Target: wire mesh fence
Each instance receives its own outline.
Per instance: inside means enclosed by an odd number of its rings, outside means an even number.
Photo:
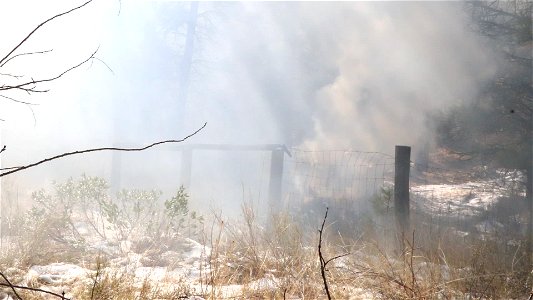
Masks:
[[[392,187],[394,180],[394,157],[384,153],[347,150],[312,150],[293,148],[289,152],[293,155],[285,161],[283,177],[283,200],[289,211],[293,212],[303,221],[311,226],[318,223],[323,216],[326,206],[330,209],[330,219],[335,230],[350,236],[361,234],[372,220],[377,220],[374,211],[378,210],[384,214],[392,213]]]
[[[330,200],[335,203],[350,207],[361,205],[364,198],[374,194],[385,184],[392,184],[393,179],[394,161],[393,157],[384,153],[343,150],[323,151],[316,151],[294,148],[290,150],[292,157],[286,160],[283,174],[285,202],[291,205],[300,205],[307,202]]]
[[[412,229],[428,231],[429,235],[445,232],[455,232],[458,236],[484,238],[502,236],[511,240],[519,240],[525,237],[529,220],[525,184],[526,180],[524,171],[518,170],[491,168],[484,166],[465,167],[452,169],[411,162],[410,181],[410,216]],[[347,150],[311,150],[291,148],[292,157],[286,159],[283,177],[283,200],[289,210],[298,212],[312,222],[317,222],[327,206],[332,210],[331,219],[339,223],[344,223],[343,227],[351,233],[358,233],[370,229],[380,235],[390,233],[396,227],[393,196],[394,182],[394,156],[384,153]]]

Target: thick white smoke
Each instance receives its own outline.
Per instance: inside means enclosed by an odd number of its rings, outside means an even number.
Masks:
[[[14,151],[5,153],[3,165],[24,163],[51,154],[81,148],[119,143],[140,144],[161,139],[181,137],[207,122],[209,126],[191,142],[238,144],[276,143],[312,149],[350,149],[391,153],[396,144],[406,144],[414,147],[432,139],[426,113],[447,108],[474,97],[484,82],[494,74],[496,63],[490,48],[468,28],[468,19],[459,2],[262,2],[200,3],[188,97],[185,103],[177,103],[179,68],[186,32],[184,22],[190,5],[168,1],[124,1],[110,2],[95,0],[91,9],[65,20],[57,20],[59,25],[45,30],[47,36],[54,36],[58,48],[65,47],[70,55],[57,57],[72,60],[90,53],[94,46],[100,45],[99,56],[113,71],[96,61],[91,68],[83,68],[54,87],[36,112],[37,125],[33,126],[31,113],[9,120],[2,135]],[[125,163],[123,173],[128,174],[131,185],[175,186],[179,178],[179,155],[159,152],[133,155]],[[74,176],[87,172],[110,177],[110,155],[94,155],[47,166],[38,177],[47,180]],[[224,175],[211,180],[209,174],[199,175],[205,185],[225,185],[227,181],[239,184],[238,171],[220,155],[216,157]],[[60,39],[61,28],[78,28],[84,28],[79,34]],[[213,169],[213,162],[196,160],[194,168],[200,170],[207,165]],[[74,36],[85,42],[68,43]],[[41,73],[48,70],[34,64]]]

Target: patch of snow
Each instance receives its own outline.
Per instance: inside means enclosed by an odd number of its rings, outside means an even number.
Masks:
[[[110,260],[110,263],[112,266],[125,268],[127,272],[128,271],[134,272],[134,270],[138,268],[143,267],[141,260],[143,256],[139,254],[131,252],[129,252],[124,256],[118,257]]]
[[[437,184],[413,186],[409,189],[414,196],[412,200],[416,206],[426,212],[436,215],[446,215],[475,216],[486,210],[491,205],[497,202],[498,198],[514,195],[525,196],[524,177],[523,172],[516,170],[498,169],[492,177],[477,181],[470,181],[458,184]]]
[[[118,254],[120,251],[120,249],[118,245],[109,241],[101,240],[91,243],[91,244],[88,248],[91,252],[91,250],[95,252],[106,254],[106,255],[111,256]]]
[[[31,267],[26,276],[25,280],[27,284],[37,281],[41,281],[47,284],[70,284],[79,278],[85,277],[88,271],[88,270],[76,265],[63,263],[54,263],[49,265],[41,266],[36,265]]]
[[[167,275],[167,268],[165,267],[140,267],[135,270],[135,277],[139,278],[143,279],[141,280],[147,279],[154,282],[161,282]]]
[[[64,263],[53,263],[51,264],[42,266],[36,265],[31,267],[24,278],[25,285],[42,289],[60,294],[64,292],[68,294],[72,289],[73,287],[84,279],[90,271],[86,269],[76,265]]]

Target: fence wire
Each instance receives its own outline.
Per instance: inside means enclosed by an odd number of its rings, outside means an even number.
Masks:
[[[394,169],[394,157],[387,154],[376,152],[367,152],[347,150],[308,150],[296,148],[290,148],[292,157],[286,158],[284,168],[283,180],[284,200],[290,206],[300,206],[313,203],[322,203],[327,205],[353,209],[362,208],[365,200],[379,192],[384,185],[392,185]]]
[[[492,237],[503,236],[510,239],[524,237],[529,223],[525,186],[525,174],[522,170],[492,169],[486,166],[448,168],[411,162],[410,181],[410,214],[411,224],[419,229],[428,230],[430,235],[447,231],[452,231],[462,236]],[[393,192],[394,180],[394,157],[385,153],[344,150],[311,150],[291,148],[292,157],[286,157],[284,166],[283,183],[284,202],[291,211],[299,211],[307,215],[315,213],[317,219],[321,217],[326,206],[338,210],[337,218],[347,222],[353,222],[354,226],[366,226],[369,222],[377,232],[388,233],[395,225]],[[365,224],[361,224],[361,220],[366,218]]]

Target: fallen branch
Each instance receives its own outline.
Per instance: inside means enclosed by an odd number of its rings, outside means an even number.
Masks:
[[[63,153],[52,157],[46,158],[34,163],[29,164],[24,166],[0,168],[0,171],[4,171],[6,172],[0,173],[0,177],[6,176],[14,173],[46,163],[51,161],[69,156],[88,153],[92,152],[105,151],[143,151],[158,145],[169,143],[178,143],[182,142],[195,135],[199,132],[206,127],[207,123],[204,123],[201,127],[192,133],[185,137],[179,140],[168,140],[156,142],[146,146],[138,148],[128,148],[110,147],[96,148],[76,151]]]

